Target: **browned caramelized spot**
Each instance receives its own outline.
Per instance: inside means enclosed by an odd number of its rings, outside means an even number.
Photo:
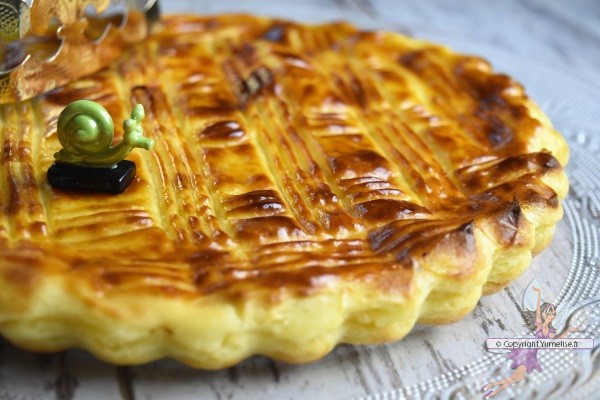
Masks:
[[[519,232],[523,217],[521,209],[517,201],[513,201],[512,203],[506,205],[505,209],[500,211],[498,214],[498,223],[494,225],[495,229],[495,234],[504,246],[513,246],[518,240]]]
[[[391,172],[390,167],[386,159],[376,152],[368,150],[360,150],[352,154],[343,153],[335,157],[331,157],[329,161],[334,174],[346,178],[369,175],[384,179],[388,178]]]
[[[512,140],[513,136],[513,132],[511,128],[505,125],[504,124],[501,119],[493,115],[489,115],[485,113],[480,113],[482,114],[477,114],[487,121],[487,125],[486,132],[488,139],[490,143],[493,147],[499,147],[508,143]]]
[[[265,66],[261,66],[252,72],[246,79],[242,80],[237,83],[238,88],[243,103],[247,101],[252,97],[256,95],[266,87],[273,83],[273,76],[269,69]]]
[[[268,28],[264,33],[262,37],[265,40],[276,42],[280,42],[283,40],[286,33],[286,24],[277,22]]]
[[[240,125],[235,121],[220,121],[208,126],[199,133],[199,138],[220,139],[237,139],[243,137],[245,133]]]
[[[420,251],[420,255],[427,255],[426,246],[433,246],[445,235],[457,229],[466,234],[472,235],[472,228],[467,228],[471,221],[461,223],[454,221],[424,220],[399,220],[391,223],[371,232],[368,237],[370,243],[375,252],[386,253],[390,252],[395,255],[397,261],[403,263],[408,263],[414,255]]]
[[[277,193],[272,190],[260,190],[232,197],[224,201],[224,206],[227,211],[228,216],[232,218],[238,218],[244,216],[244,215],[269,216],[280,214],[285,211],[285,207]]]
[[[398,61],[405,67],[417,73],[420,73],[428,69],[431,64],[431,60],[426,56],[426,50],[419,50],[415,51],[410,51],[400,56]]]
[[[426,209],[410,202],[404,201],[382,199],[378,199],[361,203],[354,207],[354,215],[360,218],[367,220],[379,222],[385,222],[408,218],[424,218],[428,213]]]
[[[173,16],[164,18],[164,28],[110,68],[63,87],[36,100],[0,106],[0,278],[26,289],[42,274],[71,274],[74,289],[86,284],[105,296],[122,292],[196,297],[211,292],[244,299],[266,287],[306,294],[340,280],[360,280],[390,292],[409,290],[415,265],[449,277],[470,273],[476,265],[474,227],[485,226],[487,234],[503,246],[523,246],[531,240],[524,211],[534,206],[541,213],[556,210],[560,203],[555,191],[541,181],[550,174],[557,177],[563,168],[551,154],[536,148],[543,123],[533,117],[523,88],[508,76],[493,73],[489,64],[480,58],[455,55],[446,49],[381,32],[360,32],[349,24],[307,25],[240,15],[211,17]],[[136,102],[145,105],[144,131],[157,142],[153,152],[135,151],[128,157],[138,165],[136,179],[123,195],[77,194],[55,191],[44,181],[45,173],[59,147],[55,121],[66,104],[81,98],[99,101],[114,118],[116,140],[122,135],[121,125]],[[457,263],[435,263],[437,257]]]
[[[306,235],[294,220],[288,217],[282,216],[272,216],[270,217],[258,217],[245,219],[234,223],[235,228],[238,240],[258,243],[269,242],[275,239],[292,240],[305,239]]]
[[[474,164],[470,166],[462,168],[456,171],[457,175],[468,190],[473,193],[479,193],[485,190],[513,180],[527,174],[541,174],[562,168],[555,158],[551,154],[544,152],[527,154],[495,160],[481,164]]]

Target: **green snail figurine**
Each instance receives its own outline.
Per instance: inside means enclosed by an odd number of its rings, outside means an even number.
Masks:
[[[114,127],[111,115],[100,105],[90,100],[79,100],[69,104],[60,114],[57,124],[57,136],[63,148],[54,155],[55,161],[48,170],[47,176],[49,182],[53,187],[76,190],[117,194],[123,192],[135,178],[136,172],[135,162],[123,159],[136,147],[151,150],[154,145],[154,141],[143,136],[143,131],[141,122],[144,117],[144,109],[142,105],[138,104],[133,108],[130,119],[126,119],[123,124],[123,140],[113,147]]]
[[[144,117],[144,107],[140,104],[135,105],[131,114],[131,119],[126,119],[123,124],[123,140],[115,146],[111,147],[114,137],[114,125],[111,116],[100,104],[87,100],[79,100],[71,103],[62,111],[58,119],[57,128],[58,139],[64,148],[54,155],[57,162],[72,164],[89,167],[113,168],[131,152],[136,147],[152,150],[155,141],[143,136],[141,121]]]

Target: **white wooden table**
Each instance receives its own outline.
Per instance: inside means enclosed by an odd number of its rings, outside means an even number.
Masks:
[[[574,247],[572,229],[563,220],[550,248],[535,259],[529,271],[511,286],[498,294],[484,298],[472,314],[456,324],[440,327],[418,327],[402,342],[383,346],[365,347],[341,346],[329,356],[314,364],[293,366],[261,358],[253,358],[235,367],[215,372],[198,371],[168,360],[135,367],[115,367],[98,361],[83,351],[74,350],[48,355],[27,353],[0,339],[0,399],[260,399],[264,398],[283,399],[330,399],[364,397],[380,392],[390,398],[412,395],[396,389],[409,387],[458,369],[466,363],[486,356],[483,344],[487,337],[511,337],[523,331],[523,321],[520,315],[521,301],[525,287],[535,278],[551,300],[558,294],[572,262]],[[436,0],[432,1],[412,0],[316,0],[294,1],[244,0],[231,1],[164,0],[162,4],[162,13],[183,12],[205,13],[248,12],[313,22],[346,19],[368,29],[388,29],[445,42],[463,51],[482,50],[487,58],[507,69],[519,79],[527,66],[542,66],[552,74],[567,76],[586,92],[585,100],[592,114],[600,112],[600,101],[589,94],[600,87],[600,2],[595,0],[509,0],[502,1]],[[510,64],[512,59],[522,60],[518,66]]]

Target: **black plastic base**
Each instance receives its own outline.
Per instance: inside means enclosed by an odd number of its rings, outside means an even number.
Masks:
[[[65,163],[55,162],[48,170],[47,176],[50,184],[54,187],[85,191],[118,194],[122,193],[129,185],[133,180],[136,174],[136,168],[135,163],[127,160],[123,160],[114,168],[106,168],[84,167]]]

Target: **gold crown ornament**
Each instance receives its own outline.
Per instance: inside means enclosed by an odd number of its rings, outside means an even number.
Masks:
[[[124,53],[131,45],[144,39],[158,23],[159,17],[158,0],[0,0],[0,103],[11,103],[31,98],[98,70],[104,67]]]

